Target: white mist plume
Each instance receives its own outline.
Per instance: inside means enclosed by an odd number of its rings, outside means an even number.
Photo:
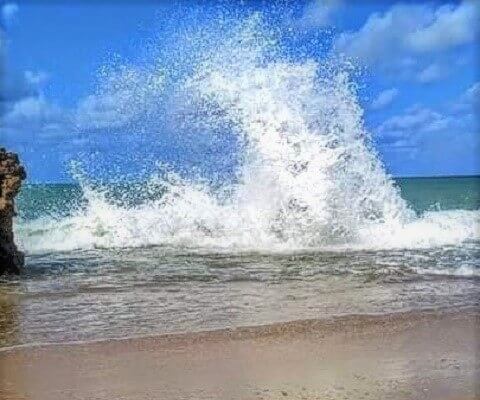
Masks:
[[[331,58],[319,63],[313,59],[297,62],[284,55],[275,35],[266,28],[259,13],[233,27],[222,40],[222,46],[204,46],[193,71],[177,82],[178,90],[189,101],[183,107],[194,111],[185,114],[188,123],[206,126],[228,127],[224,133],[238,135],[242,153],[236,182],[229,187],[215,190],[205,183],[188,181],[171,172],[154,175],[145,189],[162,188],[156,199],[129,206],[111,202],[105,194],[84,184],[86,207],[59,221],[34,221],[26,225],[20,233],[25,248],[31,251],[68,250],[77,248],[143,246],[156,245],[235,251],[292,251],[302,249],[343,248],[420,247],[447,244],[478,237],[474,225],[480,221],[477,211],[460,218],[447,213],[431,213],[418,219],[402,199],[370,145],[363,124],[363,113],[357,99],[355,85],[350,79],[348,67]]]

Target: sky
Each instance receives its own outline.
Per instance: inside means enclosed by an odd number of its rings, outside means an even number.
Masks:
[[[390,174],[398,176],[467,175],[480,173],[480,136],[478,120],[480,87],[479,67],[480,7],[477,1],[418,2],[323,0],[283,1],[281,10],[291,10],[287,17],[275,13],[272,1],[219,2],[207,1],[189,2],[133,1],[114,2],[8,1],[0,4],[0,145],[19,153],[29,172],[29,182],[55,182],[70,181],[72,160],[98,160],[98,153],[109,163],[117,165],[120,173],[136,173],[160,160],[193,169],[197,159],[211,160],[210,169],[228,168],[228,156],[220,160],[218,154],[228,155],[232,151],[232,143],[217,143],[215,152],[199,139],[196,151],[163,132],[163,124],[136,125],[126,124],[136,110],[128,104],[116,104],[116,99],[102,92],[110,75],[106,72],[111,66],[124,63],[143,65],[155,54],[172,63],[179,62],[170,55],[181,52],[174,33],[188,30],[191,24],[214,24],[220,8],[234,10],[244,17],[257,10],[277,20],[288,30],[296,31],[297,44],[313,43],[318,49],[313,51],[319,58],[331,52],[346,57],[358,67],[359,99],[364,111],[365,123],[378,153]],[[156,85],[155,80],[133,77],[135,85]],[[128,157],[131,153],[142,154],[143,165]],[[140,102],[147,102],[139,91],[130,95]]]

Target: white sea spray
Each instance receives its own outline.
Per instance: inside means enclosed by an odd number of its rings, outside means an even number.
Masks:
[[[349,65],[332,56],[320,60],[313,58],[294,59],[285,55],[274,30],[265,24],[261,14],[255,14],[231,26],[222,40],[199,46],[196,62],[186,75],[173,82],[175,96],[164,101],[171,107],[178,105],[183,125],[194,127],[210,127],[213,131],[226,127],[223,135],[235,135],[241,152],[235,180],[219,188],[203,180],[188,179],[162,166],[140,190],[151,191],[161,187],[161,195],[134,205],[112,200],[104,191],[96,189],[83,177],[79,179],[82,186],[85,205],[67,217],[40,219],[23,224],[18,233],[22,246],[29,252],[98,248],[137,247],[160,245],[230,251],[295,251],[303,249],[348,249],[424,248],[461,243],[468,240],[478,240],[479,212],[475,211],[430,212],[418,217],[405,203],[370,144]],[[142,123],[135,113],[141,113],[143,117],[161,119],[154,105],[163,97],[168,78],[168,68],[157,61],[151,68],[137,73],[131,69],[106,77],[106,90],[115,89],[112,95],[123,98],[119,105],[123,115],[137,127]]]

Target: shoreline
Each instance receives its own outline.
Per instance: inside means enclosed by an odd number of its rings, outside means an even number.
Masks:
[[[323,319],[313,319],[246,327],[189,333],[177,333],[137,338],[110,339],[83,343],[51,344],[0,350],[0,398],[7,400],[88,398],[103,399],[172,399],[181,398],[204,399],[274,399],[286,397],[296,399],[333,399],[342,398],[375,399],[391,398],[396,399],[424,398],[429,399],[480,399],[480,390],[475,380],[480,372],[477,356],[479,349],[479,308],[458,311],[418,311],[379,315],[352,315]]]
[[[467,306],[459,308],[428,308],[406,311],[397,311],[381,313],[353,313],[327,316],[319,318],[308,318],[269,322],[260,324],[189,331],[168,332],[164,333],[100,338],[96,339],[78,340],[55,342],[41,342],[25,343],[0,347],[0,354],[32,349],[60,348],[81,346],[119,344],[130,344],[141,341],[148,342],[202,340],[210,340],[215,338],[235,340],[242,339],[255,339],[283,334],[287,332],[295,334],[304,334],[320,330],[332,333],[346,324],[352,328],[361,325],[362,329],[375,328],[376,324],[387,322],[391,325],[413,320],[418,321],[426,319],[460,315],[480,316],[480,309],[474,306]]]

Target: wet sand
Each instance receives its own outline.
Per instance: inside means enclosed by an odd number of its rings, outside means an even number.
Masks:
[[[0,351],[0,399],[56,400],[77,399],[140,400],[162,399],[345,399],[480,399],[479,326],[478,309],[459,312],[416,312],[377,316],[351,316],[325,320],[310,320],[239,329],[98,342],[13,348]]]

